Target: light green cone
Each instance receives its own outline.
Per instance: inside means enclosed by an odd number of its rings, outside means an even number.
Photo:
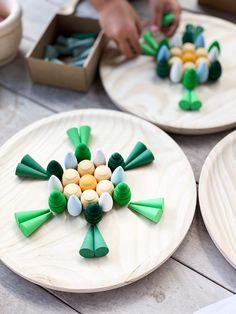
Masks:
[[[134,202],[130,202],[130,205],[139,205],[144,206],[157,208],[162,209],[164,208],[164,198],[154,198],[156,199],[143,200]]]
[[[106,243],[99,230],[97,226],[94,226],[94,253],[96,257],[102,257],[107,255],[109,251],[109,250]]]
[[[186,91],[183,97],[179,102],[179,107],[183,110],[185,111],[190,110],[191,106],[191,92],[190,90],[186,90]]]
[[[143,35],[143,37],[146,43],[156,52],[157,52],[158,48],[158,44],[156,40],[153,36],[151,32],[145,32]]]
[[[91,131],[91,127],[90,127],[86,125],[82,125],[79,130],[81,143],[86,144],[88,146],[89,144]]]
[[[137,157],[147,149],[146,145],[139,141],[139,142],[136,143],[136,144],[129,155],[125,162],[126,165],[136,158]]]
[[[193,91],[191,91],[191,96],[190,94],[191,102],[191,106],[190,106],[193,111],[197,111],[201,108],[202,104],[196,93]]]
[[[74,147],[76,148],[81,142],[80,137],[78,130],[78,128],[74,128],[76,127],[68,129],[66,133]]]
[[[36,170],[21,163],[20,162],[17,166],[15,173],[16,175],[20,177],[24,177],[36,179],[42,179],[47,180],[49,178],[48,174],[43,173]]]
[[[47,213],[39,216],[32,219],[31,219],[19,224],[19,228],[24,235],[24,236],[28,237],[29,236],[45,223],[47,221],[54,216],[53,215],[51,212],[49,212]]]
[[[125,166],[125,170],[128,170],[136,168],[150,163],[155,160],[153,153],[152,154],[151,150],[148,149],[146,150],[130,162]]]
[[[134,211],[140,214],[146,218],[154,222],[154,223],[158,223],[160,220],[162,216],[163,212],[163,210],[159,208],[157,208],[145,206],[130,204],[127,206]]]
[[[45,174],[48,175],[46,170],[31,157],[31,156],[27,154],[22,158],[21,163],[36,170]]]
[[[19,224],[34,218],[48,213],[51,211],[48,209],[43,209],[41,210],[33,210],[29,211],[17,212],[15,214],[14,213],[16,222],[19,226]]]
[[[141,42],[140,45],[141,50],[144,55],[145,55],[154,56],[152,57],[156,56],[156,54],[155,50],[153,50],[150,46],[143,42]]]
[[[89,228],[87,233],[82,244],[79,252],[82,257],[86,258],[90,258],[94,257],[94,230],[92,224]]]

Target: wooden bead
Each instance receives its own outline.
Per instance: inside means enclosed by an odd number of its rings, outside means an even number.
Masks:
[[[87,175],[85,175],[81,177],[79,184],[82,191],[89,190],[95,190],[97,185],[97,181],[94,176],[93,176],[89,174]]]
[[[195,47],[194,44],[190,43],[185,43],[182,47],[182,48],[184,52],[189,51],[194,52],[195,51]]]
[[[96,190],[99,196],[103,193],[106,192],[107,192],[111,195],[112,195],[114,190],[114,186],[112,182],[108,180],[101,180],[97,185]]]
[[[79,186],[78,185],[74,183],[71,183],[69,184],[64,187],[64,191],[63,192],[67,199],[69,199],[71,195],[76,195],[79,199],[81,195],[81,190]]]
[[[89,160],[83,160],[78,164],[78,168],[77,169],[81,177],[87,174],[93,175],[95,170],[95,168],[93,162]]]
[[[194,70],[196,68],[194,63],[190,62],[186,62],[185,64],[184,62],[183,68],[184,72],[189,69],[193,68]]]
[[[196,55],[199,57],[208,57],[208,53],[206,49],[204,48],[200,48],[196,49]]]
[[[182,53],[182,50],[181,49],[177,47],[174,47],[170,49],[171,56],[176,56],[181,57]]]
[[[185,52],[184,54],[183,52],[182,59],[184,63],[187,62],[191,62],[195,63],[195,62],[197,58],[196,54],[193,52]]]
[[[84,191],[81,195],[81,201],[84,208],[86,208],[89,204],[96,203],[97,203],[99,198],[97,192],[93,190],[88,190]]]
[[[80,175],[79,175],[78,171],[77,171],[74,169],[66,169],[63,174],[62,179],[63,186],[65,186],[71,183],[79,184],[80,179]]]
[[[196,66],[198,67],[200,63],[205,62],[203,63],[207,63],[208,66],[210,66],[210,62],[208,58],[204,57],[201,57],[197,59],[196,62]]]
[[[169,59],[169,64],[171,67],[174,63],[179,62],[182,64],[183,64],[183,63],[182,59],[176,56],[175,56]]]
[[[111,177],[111,171],[109,167],[104,165],[100,165],[102,166],[98,166],[95,170],[94,175],[98,182],[102,180],[109,180]]]

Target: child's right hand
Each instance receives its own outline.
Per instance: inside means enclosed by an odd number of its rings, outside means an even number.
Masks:
[[[129,59],[141,53],[140,52],[139,39],[141,33],[141,24],[140,19],[138,15],[129,3],[125,0],[111,0],[105,1],[97,0],[95,5],[100,14],[100,23],[102,28],[107,36],[115,41],[122,53],[126,55]],[[98,1],[100,3],[98,6]]]

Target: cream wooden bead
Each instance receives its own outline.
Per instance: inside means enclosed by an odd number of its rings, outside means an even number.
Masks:
[[[171,67],[174,63],[178,62],[182,64],[183,64],[183,63],[182,59],[176,56],[175,56],[169,59],[169,64]]]
[[[76,195],[79,199],[81,195],[81,190],[79,186],[78,185],[74,183],[71,183],[69,184],[64,187],[64,191],[63,192],[67,199],[72,195]]]
[[[110,168],[108,166],[102,165],[100,166],[98,166],[95,170],[94,175],[98,182],[102,180],[109,180],[111,177],[111,173],[112,175]]]
[[[204,57],[208,58],[208,53],[206,49],[204,48],[199,48],[197,49],[196,50],[196,55],[199,57]]]
[[[96,190],[99,196],[103,193],[106,192],[107,192],[111,195],[112,195],[114,190],[114,186],[112,182],[108,180],[101,180],[97,185]]]
[[[97,192],[93,190],[88,190],[84,191],[81,195],[81,201],[84,208],[86,208],[89,204],[93,203],[97,203],[99,198]]]
[[[171,56],[174,56],[181,57],[182,53],[182,50],[178,47],[174,47],[170,49]]]
[[[65,186],[71,183],[79,184],[80,178],[80,176],[77,170],[73,169],[66,169],[63,174],[62,179],[63,186]]]
[[[184,52],[189,51],[193,51],[194,52],[195,51],[195,47],[194,44],[190,43],[186,43],[184,44],[183,44],[182,48]]]
[[[187,70],[192,68],[193,69],[197,68],[196,67],[194,63],[190,62],[186,62],[185,64],[184,62],[183,68],[184,72]]]
[[[95,168],[93,162],[89,160],[83,160],[78,164],[78,168],[77,169],[81,177],[82,176],[88,174],[93,175],[95,170]]]

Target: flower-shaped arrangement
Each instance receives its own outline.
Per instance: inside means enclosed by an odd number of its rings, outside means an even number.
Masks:
[[[170,41],[166,38],[161,39],[159,42],[155,39],[151,32],[144,32],[143,39],[140,44],[143,54],[155,57],[157,63],[156,70],[157,76],[163,79],[169,77],[172,83],[182,83],[185,89],[184,97],[179,102],[179,107],[183,110],[198,110],[201,108],[202,104],[194,89],[200,84],[217,81],[220,77],[222,73],[222,68],[218,59],[221,50],[218,41],[214,41],[206,50],[205,45],[205,40],[203,35],[204,29],[200,26],[194,26],[191,24],[187,24],[183,35],[177,34]]]
[[[83,125],[78,128],[72,128],[67,130],[67,134],[75,150],[66,154],[64,161],[64,168],[55,160],[50,161],[46,170],[29,155],[25,155],[17,166],[16,171],[17,176],[26,178],[48,180],[49,193],[48,204],[48,209],[35,210],[19,212],[15,212],[15,219],[18,226],[22,233],[27,237],[29,236],[45,223],[56,215],[60,214],[67,210],[68,214],[74,217],[80,216],[83,212],[84,217],[90,226],[79,251],[81,256],[86,258],[97,257],[101,257],[107,255],[109,251],[108,247],[99,230],[97,225],[102,219],[106,213],[113,209],[114,202],[117,206],[125,206],[147,218],[155,223],[159,222],[163,214],[164,202],[164,198],[157,198],[140,201],[131,202],[131,189],[125,181],[125,172],[150,163],[154,161],[153,153],[141,142],[137,142],[128,157],[125,161],[120,153],[116,152],[111,155],[107,162],[106,158],[102,150],[98,149],[92,155],[89,148],[89,144],[91,135],[91,129],[88,125]]]

